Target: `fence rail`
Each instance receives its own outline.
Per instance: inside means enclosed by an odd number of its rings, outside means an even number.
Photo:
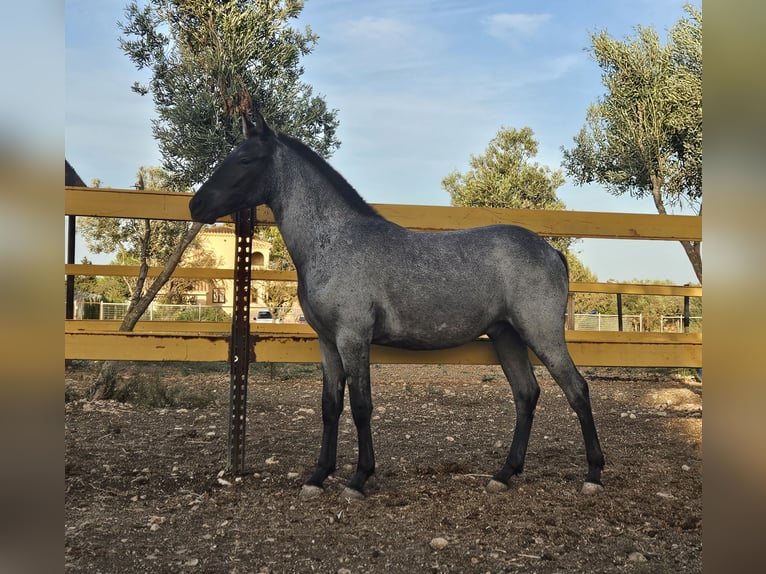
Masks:
[[[439,231],[502,223],[524,226],[544,236],[560,236],[617,239],[678,240],[702,241],[702,217],[692,216],[608,213],[594,212],[451,207],[381,204],[371,204],[381,215],[403,226],[418,230]],[[70,215],[177,220],[191,220],[187,204],[193,194],[113,189],[65,187],[65,214]],[[260,205],[255,213],[258,224],[274,225],[274,218],[269,208]],[[217,220],[223,222],[234,222],[230,215]]]
[[[382,215],[402,225],[419,230],[458,229],[496,223],[511,223],[525,226],[543,235],[648,240],[702,240],[701,217],[660,215],[601,213],[563,211],[436,207],[392,205],[373,205]],[[65,355],[67,359],[122,360],[224,361],[228,359],[228,323],[186,321],[138,323],[133,333],[116,332],[120,322],[69,320],[65,322]],[[652,333],[573,331],[566,332],[569,347],[576,362],[581,366],[702,367],[702,335],[698,333]],[[189,220],[188,204],[191,194],[66,187],[65,192],[65,214],[107,217]],[[305,324],[250,324],[254,342],[253,354],[258,362],[318,362],[319,358],[317,335]],[[480,339],[462,347],[438,351],[409,351],[373,346],[372,362],[401,363],[491,364],[498,362],[488,340]],[[702,287],[611,283],[570,283],[571,293],[639,294],[702,297]],[[134,276],[138,274],[138,266],[66,264],[65,275]],[[233,269],[177,268],[174,277],[206,279],[232,279]],[[252,280],[297,280],[295,273],[253,269]],[[273,216],[267,208],[259,207],[255,216],[259,224],[273,224]],[[155,276],[160,270],[152,267],[148,276]],[[232,221],[229,216],[219,221]]]
[[[195,361],[206,362],[227,360],[230,325],[226,323],[199,322],[163,323],[159,332],[157,323],[138,323],[133,333],[118,332],[119,321],[65,321],[65,345],[67,358],[98,360]],[[702,334],[610,332],[567,331],[566,339],[575,362],[580,366],[683,367],[700,367],[702,359]],[[309,326],[300,324],[253,324],[250,329],[254,340],[253,353],[257,362],[303,363],[320,361],[317,335]],[[461,347],[432,351],[409,351],[373,345],[370,360],[374,363],[425,364],[494,364],[498,362],[489,340],[484,337]],[[533,364],[541,364],[536,356],[530,352]]]

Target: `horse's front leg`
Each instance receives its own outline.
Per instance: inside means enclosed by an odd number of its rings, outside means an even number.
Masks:
[[[351,498],[359,498],[364,497],[364,488],[366,481],[375,473],[375,459],[371,429],[372,405],[369,362],[370,354],[370,346],[369,342],[354,340],[339,341],[339,348],[347,377],[351,409],[358,436],[358,464],[355,472],[347,484],[344,496]]]
[[[301,492],[301,498],[311,498],[321,493],[325,479],[336,470],[338,429],[339,419],[344,407],[344,391],[346,378],[341,360],[335,345],[320,338],[320,348],[322,357],[323,377],[322,411],[323,425],[323,431],[321,447],[318,463],[313,473],[304,485]]]

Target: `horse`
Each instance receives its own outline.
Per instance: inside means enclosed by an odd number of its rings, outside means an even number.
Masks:
[[[251,119],[242,114],[243,141],[224,158],[189,202],[192,220],[210,224],[223,216],[262,204],[269,206],[297,270],[298,296],[306,321],[318,334],[323,374],[322,411],[323,429],[318,463],[300,492],[304,499],[323,493],[325,479],[336,470],[338,430],[346,386],[358,440],[358,465],[343,491],[348,498],[365,498],[365,485],[376,469],[371,427],[370,349],[372,344],[419,350],[457,347],[487,334],[512,389],[516,412],[516,424],[506,461],[485,487],[489,492],[508,490],[511,478],[523,470],[535,410],[540,391],[527,351],[530,347],[552,375],[578,417],[584,440],[588,470],[581,491],[588,495],[602,491],[601,474],[604,463],[591,406],[587,382],[575,366],[566,345],[564,331],[569,275],[565,257],[534,232],[515,225],[497,225],[442,232],[411,231],[384,218],[327,162],[298,139],[271,129],[257,110]]]

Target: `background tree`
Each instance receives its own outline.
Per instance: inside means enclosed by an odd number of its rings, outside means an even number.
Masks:
[[[104,302],[124,302],[130,298],[130,291],[123,279],[124,278],[113,276],[98,277],[94,276],[76,276],[75,281],[75,293],[90,293],[96,295]],[[88,265],[93,263],[86,257],[81,258],[81,264]]]
[[[92,253],[115,253],[115,264],[124,265],[138,265],[141,271],[138,277],[121,277],[133,307],[144,297],[151,286],[146,285],[146,273],[149,267],[164,267],[173,256],[177,248],[178,237],[185,235],[190,227],[187,222],[141,219],[126,219],[95,217],[78,218],[78,228]],[[159,167],[142,167],[138,169],[136,187],[140,189],[146,188],[167,191],[169,187],[169,178],[167,173]],[[172,280],[165,289],[166,302],[181,302],[180,292],[191,290],[191,282],[187,280]],[[201,265],[216,263],[210,260],[211,255],[198,246],[186,256],[196,258]],[[132,315],[132,308],[128,312]]]
[[[675,296],[633,295],[623,295],[623,313],[628,314],[641,314],[642,318],[644,331],[663,331],[663,326],[661,320],[662,316],[683,316],[684,297]],[[702,297],[690,297],[690,316],[702,317]],[[631,283],[658,284],[672,284],[668,281],[647,281],[635,279]],[[697,323],[691,322],[690,332],[700,332],[701,326]]]
[[[259,294],[268,307],[274,319],[284,319],[292,305],[297,300],[297,283],[288,281],[261,281],[259,288]],[[262,233],[272,245],[269,268],[280,271],[296,270],[282,238],[276,227],[263,228]]]
[[[686,13],[669,32],[667,43],[663,46],[656,31],[650,27],[637,27],[635,36],[620,42],[602,31],[593,35],[591,53],[603,71],[602,80],[606,92],[602,99],[588,107],[585,125],[574,139],[574,148],[564,151],[564,167],[578,184],[600,183],[613,195],[629,194],[634,197],[651,196],[658,213],[667,214],[669,208],[687,207],[702,215],[702,12],[687,4]],[[702,282],[702,261],[699,242],[680,241],[698,278]]]
[[[339,144],[335,136],[337,112],[328,109],[322,97],[313,95],[311,87],[300,81],[303,70],[299,59],[311,51],[318,37],[307,28],[300,32],[289,24],[302,12],[303,2],[294,0],[149,0],[140,5],[135,0],[126,6],[124,22],[119,23],[121,48],[139,69],[149,69],[151,77],[147,84],[134,83],[133,90],[141,95],[152,94],[157,117],[153,122],[153,133],[158,144],[167,178],[167,185],[171,190],[186,191],[206,180],[215,165],[240,141],[240,116],[257,108],[275,128],[299,137],[324,155],[329,155]],[[120,330],[131,331],[140,316],[163,287],[202,226],[193,222],[183,232],[167,238],[165,244],[174,248],[161,273],[146,290],[136,289],[140,296],[133,299]],[[94,396],[108,396],[114,387],[114,363],[103,364],[94,386]],[[143,266],[138,282],[146,280]]]
[[[521,129],[501,127],[482,155],[470,156],[470,168],[464,175],[455,170],[442,180],[442,188],[449,193],[453,206],[529,209],[545,209],[564,210],[566,205],[556,196],[556,191],[565,181],[561,170],[552,170],[533,161],[537,154],[538,146],[532,128],[526,127]],[[579,281],[594,281],[595,277],[571,252],[572,238],[552,237],[546,240],[566,255],[570,263],[570,278]]]
[[[297,137],[327,158],[339,144],[335,134],[337,126],[336,111],[328,109],[323,97],[314,95],[311,86],[301,81],[303,70],[299,59],[311,51],[318,38],[309,28],[298,30],[289,25],[303,10],[303,2],[298,0],[148,0],[141,8],[136,1],[128,4],[125,13],[126,19],[120,26],[124,35],[120,42],[122,48],[139,69],[150,68],[153,75],[147,84],[134,83],[133,90],[141,95],[152,93],[158,117],[153,121],[153,132],[172,183],[179,188],[187,189],[204,181],[212,169],[241,139],[240,115],[257,108],[273,127]]]

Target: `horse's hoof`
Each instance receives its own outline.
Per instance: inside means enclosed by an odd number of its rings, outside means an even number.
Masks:
[[[349,500],[362,500],[366,498],[365,494],[353,488],[349,487],[345,487],[342,494],[342,498]]]
[[[486,486],[486,491],[490,493],[496,493],[505,492],[509,490],[509,486],[506,484],[497,480],[491,479]]]
[[[598,495],[604,491],[604,487],[600,484],[595,483],[591,482],[584,482],[581,491],[582,495]]]
[[[323,489],[319,486],[304,484],[300,492],[299,497],[303,500],[307,500],[319,497],[323,493]]]

